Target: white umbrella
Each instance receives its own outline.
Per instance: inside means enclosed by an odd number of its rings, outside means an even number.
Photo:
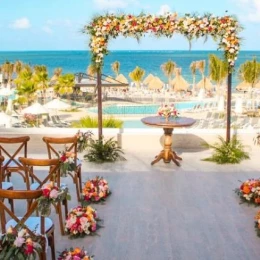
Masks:
[[[59,99],[54,99],[44,105],[45,108],[49,109],[53,109],[60,110],[67,109],[71,107],[71,105],[62,101]]]
[[[47,114],[49,113],[48,109],[43,106],[39,103],[34,103],[34,104],[26,108],[21,111],[22,114],[32,114],[34,115]]]
[[[243,99],[241,98],[237,98],[235,104],[235,113],[238,114],[242,114],[243,110]]]
[[[220,111],[220,112],[225,110],[225,103],[224,96],[221,96],[218,103],[218,107],[217,110]]]
[[[6,128],[10,128],[13,123],[21,122],[19,120],[8,115],[3,112],[0,112],[0,122],[2,126],[2,124],[5,125]]]

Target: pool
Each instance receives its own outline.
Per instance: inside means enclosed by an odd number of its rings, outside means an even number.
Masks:
[[[156,114],[158,109],[160,106],[160,104],[143,104],[141,105],[112,105],[104,107],[103,108],[103,114],[110,115],[143,115]],[[193,101],[191,102],[184,102],[174,103],[175,106],[179,111],[193,108],[196,104],[203,103],[200,101]],[[97,109],[96,107],[94,108],[89,108],[88,111],[93,113],[97,113]]]

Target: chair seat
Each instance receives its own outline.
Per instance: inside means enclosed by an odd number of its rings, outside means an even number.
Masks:
[[[9,182],[2,182],[2,189],[7,190],[8,190],[13,187],[13,183]]]
[[[37,190],[38,189],[40,184],[36,182],[34,184],[33,182],[30,186],[30,190]],[[68,187],[66,183],[61,183],[60,185],[62,190],[64,187],[64,189]]]
[[[40,217],[30,217],[25,221],[25,225],[31,230],[35,230],[36,235],[37,234],[40,234],[40,224],[41,222]],[[47,217],[45,217],[45,232],[47,233],[53,226],[54,225],[51,219]],[[17,223],[14,219],[10,219],[6,224],[6,229],[7,231],[10,226],[15,227]],[[20,217],[18,217],[18,219],[23,219]]]

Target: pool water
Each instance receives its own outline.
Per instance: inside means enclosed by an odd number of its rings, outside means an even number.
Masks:
[[[104,107],[103,108],[103,114],[110,115],[138,115],[157,114],[157,111],[160,106],[160,104],[143,104],[141,105],[112,105]],[[197,104],[202,103],[198,101],[193,101],[191,102],[186,102],[174,103],[175,107],[179,110],[190,109],[194,107]],[[97,109],[95,106],[95,108],[91,108],[87,111],[97,113]]]

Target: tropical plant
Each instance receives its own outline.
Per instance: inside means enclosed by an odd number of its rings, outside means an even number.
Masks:
[[[87,117],[83,117],[77,122],[72,122],[72,127],[75,128],[97,128],[98,126],[98,119],[97,117],[85,116]],[[102,123],[102,127],[107,128],[121,128],[123,125],[123,121],[112,117],[106,117],[108,118],[103,118]]]
[[[2,66],[2,70],[4,77],[4,79],[7,79],[8,83],[10,83],[12,78],[12,76],[14,72],[14,63],[12,63],[8,61],[6,61]]]
[[[117,141],[113,140],[113,138],[106,140],[105,141],[103,137],[100,139],[95,140],[91,139],[89,145],[87,149],[87,154],[83,157],[87,160],[91,162],[101,163],[106,162],[114,162],[117,160],[125,160],[125,158],[121,155],[124,154],[122,150],[118,145]]]
[[[205,60],[199,60],[201,61],[197,61],[196,65],[197,63],[197,68],[201,74],[203,80],[205,77],[205,73],[204,75],[205,70],[206,62]],[[204,84],[204,88],[205,90],[205,86]],[[206,82],[204,81],[203,81],[204,83]]]
[[[48,87],[49,80],[48,78],[48,74],[46,66],[40,65],[36,65],[34,68],[33,80],[34,80],[36,88],[42,92],[43,98],[43,102],[44,102],[46,94],[46,90]]]
[[[14,65],[14,73],[15,71],[16,75],[20,75],[19,74],[21,71],[23,67],[23,65],[22,61],[18,60],[17,60]]]
[[[95,65],[95,64],[91,63],[87,68],[87,74],[88,74],[93,77],[94,75],[95,77],[97,73],[97,69]]]
[[[217,83],[217,88],[219,91],[220,86],[223,81],[228,75],[228,63],[220,58],[213,54],[212,53],[209,57],[209,74],[211,79]]]
[[[53,83],[55,83],[62,74],[62,68],[58,67],[59,68],[55,68],[53,74],[53,75],[50,81]]]
[[[175,72],[175,69],[177,65],[176,64],[176,63],[171,60],[168,60],[167,62],[161,65],[161,69],[165,75],[168,79],[168,82],[170,86],[172,76]]]
[[[111,64],[111,67],[116,76],[120,75],[119,74],[120,68],[120,62],[119,61],[115,61],[115,62]]]
[[[212,145],[210,144],[205,143],[203,144],[205,147],[213,149],[214,151],[211,157],[203,159],[203,161],[208,161],[215,162],[218,164],[228,164],[228,163],[232,164],[236,164],[241,162],[242,160],[250,158],[248,153],[244,151],[244,147],[241,142],[237,139],[237,135],[233,135],[230,141],[225,141],[223,137],[219,136],[220,143],[216,143]]]
[[[144,70],[141,68],[137,66],[133,71],[129,73],[129,77],[135,82],[138,88],[140,88],[140,83],[145,74],[145,70]]]
[[[67,96],[67,98],[69,98],[69,94],[73,93],[74,88],[73,88],[75,85],[75,78],[74,74],[67,74],[60,76],[57,81],[55,85],[54,86],[54,91],[60,94],[66,94]]]
[[[256,61],[256,58],[255,58],[251,61],[247,61],[241,65],[238,72],[239,78],[247,83],[251,84],[252,89],[253,88],[260,78],[260,63]]]

